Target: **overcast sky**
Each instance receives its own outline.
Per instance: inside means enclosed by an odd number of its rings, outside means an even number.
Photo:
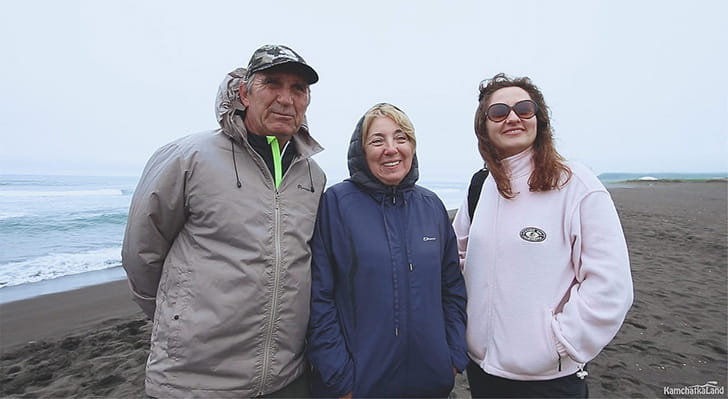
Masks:
[[[596,172],[728,172],[728,1],[677,1],[424,1],[370,0],[362,2],[309,1],[113,1],[25,0],[0,3],[0,173],[49,173],[138,175],[154,149],[180,136],[217,127],[213,102],[218,85],[228,71],[246,65],[254,49],[266,43],[288,44],[302,55],[320,74],[320,82],[312,86],[312,102],[307,113],[313,136],[327,149],[316,157],[333,183],[348,175],[345,158],[348,140],[357,120],[373,104],[384,101],[397,105],[409,115],[415,125],[422,179],[465,181],[481,164],[472,127],[479,82],[499,72],[532,78],[542,90],[551,109],[559,151],[568,158],[582,161]]]

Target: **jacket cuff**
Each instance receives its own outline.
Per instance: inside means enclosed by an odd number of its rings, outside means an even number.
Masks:
[[[135,291],[131,281],[129,281],[129,287],[133,297],[132,299],[139,305],[141,309],[151,321],[154,319],[154,315],[156,308],[156,297],[152,297],[146,296]]]
[[[558,353],[560,357],[568,357],[568,353],[565,347],[559,340],[556,335],[552,332],[552,334],[556,347]]]
[[[354,386],[354,368],[352,359],[348,358],[345,365],[341,371],[341,374],[333,381],[327,382],[322,379],[323,384],[328,392],[324,395],[312,395],[313,398],[318,396],[323,397],[341,397],[353,392]]]
[[[458,373],[462,373],[466,368],[470,360],[466,352],[459,350],[453,350],[451,355],[452,367],[456,368]]]

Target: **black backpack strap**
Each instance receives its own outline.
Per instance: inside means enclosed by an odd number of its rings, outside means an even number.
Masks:
[[[470,183],[468,190],[468,210],[471,222],[472,221],[474,214],[482,189],[483,184],[489,173],[488,169],[484,167],[484,168],[477,171],[473,176]]]

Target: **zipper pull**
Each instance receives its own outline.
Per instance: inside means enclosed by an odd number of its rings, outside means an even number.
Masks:
[[[395,336],[398,336],[398,327],[395,327]]]
[[[411,262],[409,265],[409,270],[412,271],[413,271],[413,266]]]

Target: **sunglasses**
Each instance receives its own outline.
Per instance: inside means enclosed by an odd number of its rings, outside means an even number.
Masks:
[[[529,119],[534,117],[538,110],[537,104],[531,100],[524,100],[518,102],[514,105],[512,107],[502,103],[492,104],[487,110],[486,114],[488,119],[496,123],[504,121],[510,113],[512,109],[520,119]]]

